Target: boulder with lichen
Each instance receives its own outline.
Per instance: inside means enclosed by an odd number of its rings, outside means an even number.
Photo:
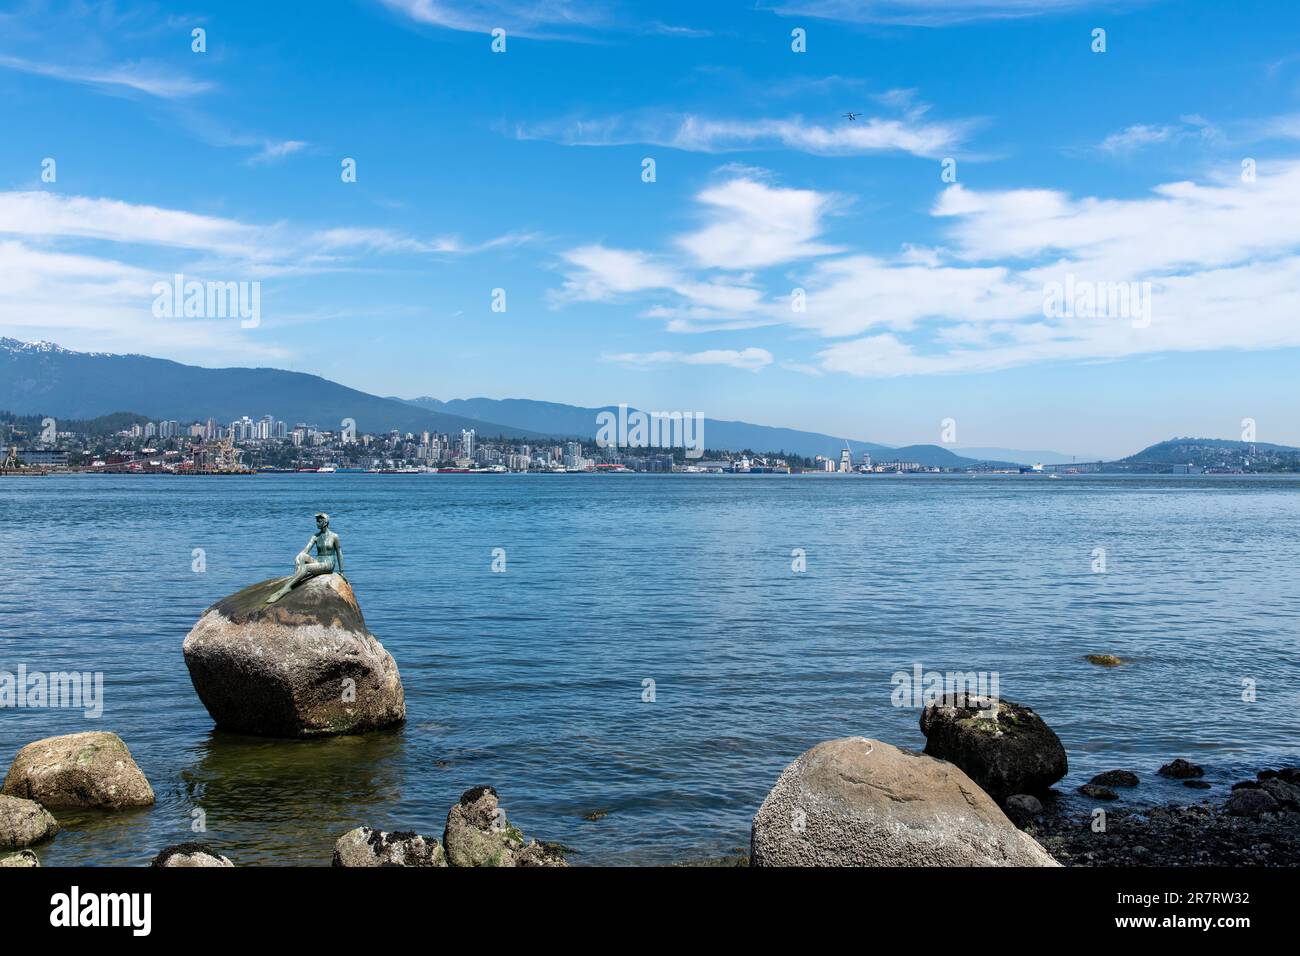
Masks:
[[[494,787],[480,786],[465,791],[449,812],[443,838],[443,844],[450,865],[460,867],[521,867],[536,866],[559,867],[567,866],[562,849],[556,845],[537,841],[526,841],[522,832],[508,820]]]
[[[3,794],[35,801],[47,809],[78,808],[119,809],[152,805],[155,799],[153,790],[120,737],[110,732],[85,732],[46,738],[26,745],[16,755],[0,790]]]
[[[37,802],[13,796],[0,795],[0,851],[24,848],[50,838],[58,831],[59,825],[55,817]]]
[[[222,599],[207,610],[186,637],[182,649],[195,691],[218,726],[227,730],[274,737],[306,737],[358,733],[394,725],[405,719],[404,693],[395,660],[368,629],[351,585],[339,574],[326,574],[306,579],[273,605],[265,602],[284,582],[283,577],[264,581]]]
[[[1067,754],[1059,738],[1037,713],[1027,707],[1004,699],[950,694],[923,709],[919,726],[927,740],[924,753],[956,764],[989,795],[999,802],[1016,793],[1042,795],[1068,772]]]
[[[340,837],[336,842],[332,862],[332,866],[356,868],[389,866],[408,867],[444,867],[448,865],[442,846],[438,839],[409,831],[388,832],[368,827],[357,827]]]
[[[170,846],[161,851],[151,862],[151,867],[166,868],[224,868],[233,867],[233,863],[208,844],[193,842],[187,842]]]

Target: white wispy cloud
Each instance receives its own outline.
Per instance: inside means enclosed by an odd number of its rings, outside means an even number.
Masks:
[[[0,192],[0,234],[40,237],[72,237],[120,243],[136,243],[205,250],[228,256],[253,257],[276,248],[275,228],[249,225],[231,219],[111,199],[74,196],[42,191]]]
[[[272,163],[298,152],[309,146],[305,141],[286,140],[277,142],[267,141],[260,151],[247,159],[246,163],[250,165],[260,165]]]
[[[1173,127],[1165,125],[1154,125],[1136,124],[1109,135],[1099,144],[1099,149],[1113,154],[1130,152],[1154,144],[1168,142],[1173,136],[1175,131]]]
[[[783,148],[817,155],[834,156],[895,152],[935,158],[951,152],[964,141],[973,125],[971,121],[928,121],[918,111],[903,117],[864,117],[831,125],[807,120],[798,116],[783,118],[721,119],[692,114],[619,116],[591,119],[577,119],[518,125],[513,129],[516,138],[545,140],[573,146],[604,146],[646,144],[703,153],[721,153],[743,150]]]
[[[32,191],[0,193],[0,318],[8,335],[76,341],[83,347],[122,351],[148,343],[151,350],[215,356],[279,358],[286,354],[256,336],[235,335],[220,322],[156,318],[152,313],[153,285],[181,272],[191,279],[225,281],[294,280],[304,276],[369,267],[376,256],[460,256],[532,241],[533,234],[512,233],[471,244],[452,236],[422,238],[383,228],[343,226],[316,231],[284,222],[264,224],[112,199]],[[277,324],[294,321],[302,311],[277,308]]]
[[[286,223],[252,224],[229,218],[97,197],[70,196],[46,191],[0,192],[0,234],[31,237],[96,240],[110,243],[159,246],[196,251],[230,260],[267,267],[331,261],[339,253],[467,254],[529,242],[538,238],[537,233],[513,232],[476,243],[467,243],[452,235],[424,238],[381,227],[342,226],[323,230],[303,230]]]
[[[1177,124],[1134,124],[1110,134],[1096,148],[1112,155],[1128,155],[1151,146],[1162,144],[1185,144],[1190,139],[1197,139],[1206,143],[1217,139],[1223,134],[1219,128],[1202,117],[1194,114],[1181,117]]]
[[[605,4],[580,0],[468,0],[379,0],[382,5],[417,23],[456,31],[487,33],[496,28],[506,29],[508,35],[542,38],[560,31],[598,28],[615,23]]]
[[[708,350],[692,353],[668,351],[660,351],[645,353],[624,353],[603,355],[602,360],[637,366],[663,364],[718,365],[751,371],[758,371],[772,364],[773,356],[765,349],[751,347],[740,350]]]
[[[802,16],[856,23],[876,23],[936,27],[981,20],[1024,18],[1068,11],[1094,5],[1090,0],[785,0],[773,6],[775,13],[788,16]],[[1116,0],[1107,6],[1114,8],[1140,5],[1144,0]]]
[[[161,278],[157,270],[137,266],[106,256],[60,252],[10,239],[0,239],[0,315],[5,333],[27,340],[49,339],[91,350],[120,351],[134,350],[147,342],[150,350],[243,361],[254,358],[272,362],[284,358],[288,352],[260,337],[233,334],[229,323],[188,320],[159,320],[152,315],[153,285]]]
[[[574,298],[643,301],[642,314],[664,320],[670,332],[724,331],[776,325],[831,341],[806,362],[790,359],[783,366],[873,377],[981,372],[1041,362],[1106,360],[1161,352],[1300,347],[1300,232],[1300,159],[1260,162],[1255,182],[1244,182],[1233,164],[1193,181],[1163,183],[1138,198],[1075,197],[1052,189],[982,191],[955,184],[942,191],[932,208],[944,240],[935,246],[904,245],[895,256],[828,250],[811,257],[800,253],[820,246],[821,219],[805,212],[832,198],[822,193],[786,208],[787,221],[804,224],[773,247],[782,252],[728,262],[726,255],[709,255],[696,232],[670,242],[688,256],[599,248],[599,255],[571,256],[566,288]],[[1101,287],[1150,283],[1147,316],[1043,314],[1048,286],[1069,280]],[[761,262],[793,268],[770,282],[755,270]],[[803,308],[792,308],[791,281],[804,291]],[[702,193],[698,198],[707,216],[718,212]],[[751,179],[743,189],[775,189]],[[718,247],[727,250],[730,233],[723,232]]]
[[[785,188],[763,181],[764,171],[751,168],[723,167],[732,177],[697,194],[705,225],[673,240],[678,253],[652,254],[636,250],[613,249],[601,244],[588,244],[561,253],[567,267],[563,287],[551,296],[556,304],[574,301],[608,302],[651,291],[671,293],[671,298],[648,307],[646,316],[665,320],[672,331],[751,328],[777,321],[768,314],[773,310],[749,270],[838,253],[839,248],[819,242],[823,219],[840,203],[839,197],[807,190]],[[725,275],[709,274],[713,270],[727,270]]]
[[[1256,138],[1263,139],[1300,139],[1300,113],[1272,117],[1259,124],[1255,130]]]
[[[833,206],[834,198],[811,190],[776,188],[751,178],[736,178],[702,191],[695,199],[707,208],[708,224],[698,231],[679,237],[677,242],[700,266],[742,269],[766,266],[836,252],[837,248],[814,241],[822,230],[822,219]]]
[[[82,66],[39,62],[0,53],[0,68],[91,86],[108,91],[130,90],[165,99],[180,99],[194,96],[213,88],[210,82],[193,78],[173,68],[145,63],[132,63],[104,66]]]
[[[324,250],[345,250],[395,253],[467,255],[505,247],[523,245],[541,239],[540,234],[533,232],[512,232],[477,243],[466,243],[456,236],[447,235],[425,239],[384,228],[364,227],[336,227],[312,233],[310,243]]]

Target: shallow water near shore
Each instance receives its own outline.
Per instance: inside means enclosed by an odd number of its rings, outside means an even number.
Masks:
[[[357,824],[441,835],[447,811],[465,788],[490,783],[524,834],[571,846],[574,864],[666,863],[720,856],[748,846],[750,819],[783,767],[820,740],[858,734],[921,749],[917,709],[893,707],[891,675],[914,670],[998,672],[1001,696],[1032,706],[1062,738],[1071,762],[1064,793],[1105,769],[1132,768],[1143,782],[1120,803],[1223,800],[1229,784],[1267,766],[1297,762],[1298,705],[1296,552],[1300,534],[1300,478],[701,476],[389,476],[339,474],[250,477],[62,476],[0,482],[0,670],[103,672],[105,709],[97,720],[70,709],[0,709],[0,765],[41,736],[105,729],[121,734],[158,794],[155,807],[118,814],[57,812],[65,831],[36,849],[44,865],[142,865],[168,844],[203,839],[240,864],[329,864],[334,839]],[[250,583],[289,572],[319,509],[330,513],[366,623],[398,661],[408,702],[404,727],[361,737],[282,742],[215,732],[188,679],[180,644],[205,607]],[[1155,776],[1156,767],[1179,755],[1205,766],[1212,791],[1195,791]],[[1086,653],[1116,653],[1126,664],[1104,669],[1082,660]],[[1106,549],[1107,574],[1092,573],[1095,548]],[[807,572],[792,572],[792,549],[806,551]],[[506,573],[492,572],[494,548],[506,549]],[[1243,702],[1243,678],[1254,681],[1257,699]],[[205,552],[206,571],[192,571],[195,548]],[[206,833],[191,830],[196,808],[204,814]],[[643,701],[643,681],[654,680],[654,701]]]

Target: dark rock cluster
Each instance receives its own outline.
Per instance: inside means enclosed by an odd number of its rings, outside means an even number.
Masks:
[[[1057,807],[1031,821],[1026,829],[1061,863],[1070,866],[1289,866],[1300,862],[1300,767],[1260,771],[1256,779],[1235,784],[1224,804],[1169,805],[1146,809],[1104,808],[1100,818],[1095,811],[1085,816]],[[1190,767],[1201,774],[1201,769],[1178,759],[1168,766],[1176,770],[1163,775],[1178,778]]]

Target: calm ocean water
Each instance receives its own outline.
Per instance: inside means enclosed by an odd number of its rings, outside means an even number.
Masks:
[[[1062,737],[1071,761],[1063,792],[1115,766],[1139,771],[1142,799],[1200,800],[1206,796],[1153,776],[1158,765],[1180,755],[1204,764],[1220,800],[1229,781],[1281,760],[1297,763],[1300,485],[1298,478],[1027,478],[770,476],[386,476],[333,474],[211,478],[76,476],[0,480],[0,669],[103,671],[106,707],[97,721],[71,710],[0,710],[0,770],[23,744],[50,735],[105,728],[121,735],[155,788],[157,806],[121,814],[58,814],[66,830],[36,850],[45,864],[144,864],[165,845],[197,838],[215,844],[238,864],[329,864],[334,839],[357,824],[441,834],[448,808],[470,785],[492,784],[524,833],[572,846],[575,864],[663,863],[717,856],[748,846],[749,821],[782,767],[819,740],[858,734],[921,748],[917,710],[891,706],[891,674],[912,669],[998,671],[1002,696],[1033,706]],[[320,509],[329,512],[368,625],[399,662],[409,720],[397,731],[305,743],[217,734],[192,689],[181,653],[181,641],[206,606],[249,583],[288,572]],[[1120,654],[1131,663],[1108,671],[1081,660],[1089,652]],[[1094,548],[1106,548],[1107,574],[1091,573]],[[507,572],[492,573],[492,549],[506,549]],[[207,834],[190,832],[194,807],[205,811]],[[792,573],[792,551],[805,549],[807,572]],[[191,571],[194,548],[205,549],[207,572]],[[1242,678],[1255,680],[1257,700],[1242,701]],[[655,701],[642,702],[644,679],[655,681]]]

